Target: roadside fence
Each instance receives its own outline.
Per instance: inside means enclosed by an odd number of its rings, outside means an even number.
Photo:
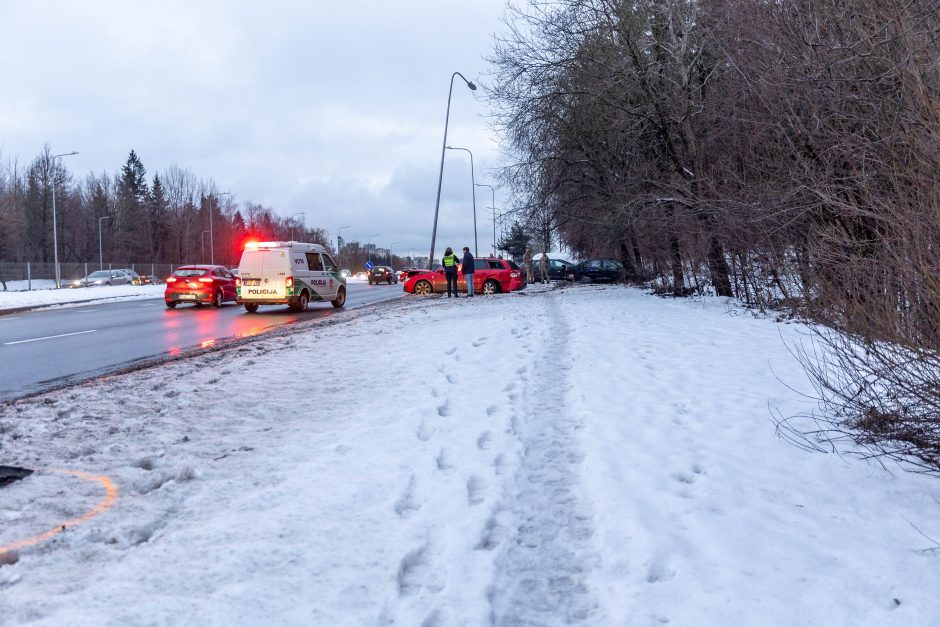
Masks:
[[[55,281],[55,264],[50,262],[10,262],[0,261],[0,290],[9,291],[21,291],[37,289],[48,289],[50,280]],[[59,262],[61,283],[85,277],[90,273],[101,269],[131,269],[141,275],[153,275],[162,279],[172,274],[174,268],[182,264],[116,262],[105,262],[101,268],[96,260],[87,262]]]

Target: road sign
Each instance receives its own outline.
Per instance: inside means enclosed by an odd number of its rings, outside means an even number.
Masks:
[[[370,271],[373,267],[373,263],[371,261],[367,261],[365,264],[365,268]]]

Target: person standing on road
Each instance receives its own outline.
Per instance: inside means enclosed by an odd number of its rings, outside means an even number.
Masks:
[[[528,246],[525,251],[523,259],[524,265],[526,272],[526,283],[534,283],[533,264],[533,256],[531,250]]]
[[[544,251],[540,260],[540,269],[541,281],[544,285],[550,283],[548,272],[549,259],[547,253]]]
[[[453,297],[458,297],[457,286],[457,265],[458,261],[451,248],[447,247],[442,259],[442,263],[444,268],[447,285],[447,295],[449,299],[453,290]]]
[[[474,290],[473,277],[475,269],[475,260],[468,247],[464,246],[463,250],[464,252],[462,264],[462,272],[466,280],[468,298],[474,296]]]

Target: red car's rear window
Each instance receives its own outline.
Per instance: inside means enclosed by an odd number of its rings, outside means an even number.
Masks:
[[[209,272],[205,269],[199,268],[180,268],[175,270],[173,274],[178,277],[197,277],[206,275]]]

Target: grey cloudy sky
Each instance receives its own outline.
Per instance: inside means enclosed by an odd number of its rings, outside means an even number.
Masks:
[[[55,152],[81,151],[66,163],[78,178],[90,172],[116,172],[134,148],[151,175],[175,164],[215,181],[218,190],[230,190],[238,202],[252,201],[270,206],[284,217],[304,210],[307,224],[327,229],[333,238],[342,224],[345,239],[373,239],[380,246],[427,255],[430,240],[449,78],[455,69],[474,81],[485,77],[493,33],[501,32],[504,0],[191,1],[131,2],[112,0],[0,0],[0,149],[3,157],[31,161],[47,142]],[[447,143],[473,149],[478,182],[490,183],[500,155],[485,102],[456,79]],[[447,151],[437,252],[447,245],[472,247],[473,230],[468,154]],[[477,187],[480,253],[490,249],[492,233],[490,190]],[[497,190],[497,208],[504,201]]]

